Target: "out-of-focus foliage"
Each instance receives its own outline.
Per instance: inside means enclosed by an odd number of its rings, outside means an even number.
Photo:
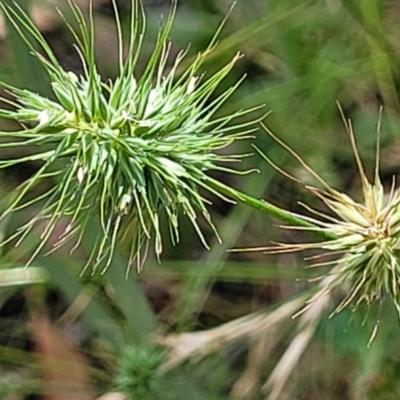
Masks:
[[[21,268],[39,239],[31,234],[22,246],[15,248],[10,245],[2,250],[0,277],[0,394],[5,399],[25,399],[31,394],[57,394],[66,398],[94,398],[115,389],[122,357],[129,349],[146,346],[154,340],[170,349],[169,362],[156,372],[164,398],[183,399],[398,399],[400,391],[397,375],[400,367],[399,322],[393,307],[385,303],[365,316],[365,310],[345,311],[328,320],[336,302],[325,304],[323,309],[293,321],[291,317],[305,300],[295,297],[309,288],[307,278],[315,275],[315,271],[303,269],[303,259],[288,255],[272,257],[257,253],[227,253],[227,248],[266,246],[270,240],[305,241],[302,233],[281,231],[268,216],[242,205],[233,205],[209,196],[213,204],[209,208],[224,244],[214,243],[208,253],[203,249],[190,225],[182,225],[181,243],[175,248],[166,244],[164,262],[159,266],[152,256],[143,274],[125,277],[127,250],[122,247],[105,276],[79,278],[85,254],[91,250],[93,239],[89,232],[84,238],[81,251],[72,258],[66,250],[37,259],[30,275]],[[319,0],[294,2],[289,0],[238,0],[218,43],[203,68],[209,74],[226,64],[239,49],[245,54],[226,83],[226,87],[246,73],[247,78],[218,115],[263,104],[272,112],[266,119],[266,125],[299,153],[333,187],[361,198],[357,172],[336,104],[340,102],[346,115],[352,120],[367,174],[373,175],[378,108],[383,104],[381,180],[389,188],[398,170],[400,142],[399,109],[400,56],[398,23],[400,8],[396,1]],[[204,48],[232,3],[224,0],[180,0],[171,37],[176,46],[171,52],[190,45],[188,61]],[[287,209],[299,211],[298,201],[312,202],[297,185],[283,178],[258,157],[244,159],[239,169],[258,168],[260,173],[234,179],[221,174],[219,178],[256,197],[265,198]],[[49,83],[41,80],[39,70],[11,32],[1,42],[0,80],[46,92]],[[79,73],[79,61],[67,32],[53,10],[55,2],[32,0],[32,15],[64,67]],[[111,8],[107,0],[95,1],[96,43],[99,71],[105,79],[116,75],[117,45]],[[302,167],[292,162],[266,134],[260,131],[253,142],[278,164],[303,181],[309,179]],[[162,14],[168,15],[169,1],[144,1],[150,31],[145,38],[142,65],[150,54]],[[21,169],[15,168],[1,174],[0,201],[3,209],[10,203],[10,191],[37,170],[37,164]],[[34,207],[0,223],[1,235],[11,231],[37,213]],[[235,152],[252,152],[248,144],[239,144]],[[369,349],[367,345],[373,329],[379,330]],[[128,15],[129,0],[118,2]],[[205,235],[212,243],[212,232],[204,226]],[[87,11],[87,0],[78,0],[78,4]],[[65,1],[56,4],[68,15]],[[17,129],[2,120],[2,129]],[[22,156],[18,154],[1,153],[0,157]],[[324,209],[321,204],[315,203],[315,209]],[[298,330],[302,323],[309,331]],[[45,360],[57,359],[54,365]]]

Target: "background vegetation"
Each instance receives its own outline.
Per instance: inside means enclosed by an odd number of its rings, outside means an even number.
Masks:
[[[125,276],[126,255],[123,247],[105,276],[79,276],[83,263],[79,253],[71,257],[66,249],[39,259],[27,270],[22,268],[36,239],[32,237],[18,248],[2,248],[0,266],[0,397],[6,399],[91,399],[118,390],[129,392],[134,399],[355,399],[391,400],[400,397],[400,385],[397,378],[400,364],[399,321],[391,305],[385,305],[369,313],[345,311],[329,320],[334,301],[312,320],[290,319],[304,300],[298,297],[310,286],[307,279],[322,272],[306,269],[303,259],[291,255],[267,256],[260,252],[228,253],[227,249],[265,246],[271,241],[310,240],[301,233],[281,230],[270,217],[245,205],[233,205],[204,194],[214,202],[210,208],[224,244],[215,244],[209,231],[211,251],[204,250],[189,224],[184,226],[181,244],[166,249],[160,266],[151,256],[142,274]],[[348,140],[336,104],[337,100],[353,123],[365,167],[372,174],[379,106],[384,105],[382,132],[382,181],[389,186],[399,170],[399,94],[400,70],[399,23],[400,7],[395,0],[316,0],[295,2],[288,0],[238,0],[216,48],[207,61],[206,70],[209,74],[227,62],[239,49],[245,56],[226,82],[227,86],[247,73],[247,78],[220,114],[264,104],[265,108],[250,117],[255,118],[272,109],[264,123],[295,150],[334,187],[358,197],[360,185]],[[175,52],[190,45],[189,57],[204,49],[232,3],[224,0],[180,0],[172,36]],[[298,201],[314,202],[303,189],[273,170],[259,155],[245,159],[237,168],[257,168],[261,172],[238,178],[217,177],[253,196],[266,199],[286,209],[304,212]],[[13,31],[2,21],[0,27],[0,79],[45,93],[49,84]],[[67,70],[80,71],[80,63],[64,25],[54,10],[55,2],[40,0],[20,2],[31,14]],[[108,0],[95,1],[98,65],[105,79],[115,76],[117,50],[112,10]],[[260,129],[252,142],[293,175],[308,180],[306,172]],[[169,1],[144,0],[149,22],[144,58],[149,54],[160,24],[160,14],[168,14]],[[25,168],[1,171],[0,200],[4,205],[8,194],[38,167],[33,163]],[[34,209],[1,222],[1,236],[35,213]],[[367,343],[377,320],[379,324],[378,335],[368,350]],[[236,152],[251,153],[250,142],[237,144]],[[81,250],[81,255],[91,247],[89,236]],[[129,0],[120,1],[120,8],[128,10]],[[16,128],[3,120],[2,130]],[[55,4],[67,13],[66,1]],[[84,11],[88,1],[78,0]],[[3,151],[0,157],[11,156]]]

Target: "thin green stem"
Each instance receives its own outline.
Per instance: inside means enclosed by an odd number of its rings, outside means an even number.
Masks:
[[[238,190],[228,186],[212,178],[207,177],[207,184],[220,193],[234,200],[245,204],[251,207],[259,210],[271,216],[289,224],[292,226],[296,226],[308,228],[318,228],[315,225],[299,217],[288,211],[282,209],[264,200],[260,200],[241,192]],[[326,240],[332,240],[337,238],[333,235],[317,230],[312,230],[310,233]]]

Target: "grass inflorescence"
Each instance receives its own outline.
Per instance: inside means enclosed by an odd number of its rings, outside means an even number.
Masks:
[[[67,228],[58,238],[55,249],[73,239],[72,250],[78,247],[91,222],[96,218],[100,227],[85,268],[105,270],[110,264],[117,243],[122,240],[130,241],[129,266],[135,261],[140,270],[146,256],[149,243],[153,242],[156,255],[160,256],[163,247],[160,226],[160,214],[165,213],[173,244],[179,241],[179,217],[182,213],[190,220],[202,241],[207,246],[198,222],[198,215],[202,216],[218,236],[206,207],[206,201],[198,191],[205,189],[223,197],[218,190],[207,183],[206,174],[211,170],[234,172],[231,168],[223,167],[221,163],[236,160],[240,157],[217,153],[236,140],[246,138],[252,130],[251,123],[231,124],[232,120],[250,111],[245,109],[224,117],[213,118],[215,113],[239,85],[240,81],[218,96],[212,94],[242,55],[236,54],[231,61],[211,76],[206,77],[201,70],[204,61],[215,45],[220,29],[216,33],[206,50],[195,57],[178,76],[177,69],[181,67],[186,51],[179,52],[172,64],[169,60],[171,45],[169,38],[175,11],[174,5],[164,25],[160,30],[152,53],[142,74],[138,77],[136,71],[146,28],[146,18],[140,1],[132,0],[128,41],[124,40],[121,21],[115,1],[113,1],[119,46],[119,73],[114,80],[103,81],[96,67],[94,43],[95,33],[92,6],[89,11],[89,22],[75,4],[68,2],[75,20],[73,24],[64,19],[74,40],[84,71],[80,76],[63,68],[42,35],[25,12],[16,4],[12,6],[1,5],[4,12],[33,54],[41,63],[50,78],[53,98],[3,83],[4,87],[14,99],[3,98],[12,108],[0,109],[0,116],[19,122],[21,130],[14,132],[0,132],[0,136],[15,139],[1,144],[2,148],[29,146],[38,150],[26,156],[0,161],[0,167],[5,168],[33,161],[40,162],[40,167],[22,186],[3,216],[37,203],[41,210],[5,242],[17,239],[21,241],[39,221],[45,221],[45,226],[38,245],[27,264],[38,255],[55,232],[61,218],[68,218]],[[27,200],[30,191],[42,181],[50,181],[50,189],[33,199]],[[38,42],[32,45],[30,38]]]
[[[369,307],[380,302],[387,296],[391,298],[400,316],[400,190],[396,189],[394,179],[390,190],[386,191],[379,176],[380,150],[379,146],[380,134],[380,120],[379,118],[374,178],[372,182],[368,180],[357,146],[351,123],[342,114],[360,176],[363,198],[363,202],[358,202],[346,194],[334,189],[302,160],[295,152],[270,132],[273,137],[290,152],[313,177],[322,185],[323,189],[316,188],[309,185],[303,185],[324,203],[328,211],[320,211],[303,204],[313,217],[295,215],[314,225],[309,227],[291,226],[286,228],[304,230],[325,235],[329,240],[295,244],[280,243],[263,249],[269,253],[280,253],[308,250],[323,251],[312,257],[311,267],[330,267],[329,271],[320,277],[321,281],[314,296],[308,300],[306,308],[310,307],[317,299],[330,293],[335,289],[341,289],[345,294],[333,312],[338,313],[348,306],[355,310],[361,303]],[[297,180],[273,164],[280,171],[292,179]]]

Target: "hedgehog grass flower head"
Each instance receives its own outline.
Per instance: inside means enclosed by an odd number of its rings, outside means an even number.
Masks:
[[[85,268],[105,270],[111,262],[116,244],[119,240],[130,240],[130,266],[135,259],[140,270],[145,258],[149,242],[153,241],[157,257],[162,253],[162,241],[160,229],[160,213],[165,213],[173,244],[179,240],[178,225],[179,213],[187,216],[206,246],[197,218],[201,214],[216,233],[199,189],[205,189],[223,197],[211,185],[206,173],[211,170],[236,172],[221,166],[221,162],[238,160],[238,156],[220,155],[215,152],[228,146],[235,140],[247,137],[252,130],[249,123],[228,126],[232,120],[250,111],[242,110],[228,116],[212,119],[214,114],[238,86],[240,81],[216,98],[211,99],[214,90],[230,71],[240,55],[210,77],[203,76],[200,69],[206,57],[215,45],[220,28],[206,50],[195,58],[177,78],[177,73],[186,52],[179,52],[171,67],[166,68],[171,46],[168,39],[175,11],[175,3],[164,26],[160,31],[153,51],[141,76],[136,78],[136,68],[146,27],[143,7],[139,1],[132,0],[128,44],[124,43],[121,23],[115,0],[113,2],[119,47],[119,73],[115,80],[103,82],[97,70],[95,61],[93,12],[90,6],[88,23],[77,5],[69,3],[78,30],[66,21],[83,65],[82,77],[64,70],[41,34],[29,18],[17,4],[11,7],[1,5],[3,11],[32,52],[33,56],[39,59],[50,79],[54,99],[6,84],[2,84],[15,99],[1,99],[13,106],[12,110],[4,109],[0,111],[0,116],[19,122],[23,129],[16,132],[1,132],[2,137],[15,137],[15,141],[2,143],[0,147],[37,146],[38,152],[23,157],[0,161],[0,167],[4,168],[31,161],[39,161],[42,165],[23,185],[3,216],[37,202],[41,207],[39,212],[5,242],[18,239],[18,243],[29,233],[38,221],[46,221],[41,239],[28,264],[40,253],[62,218],[68,217],[68,226],[59,238],[54,249],[73,239],[73,249],[80,245],[84,232],[93,231],[92,221],[97,218],[100,228]],[[44,180],[51,182],[49,190],[32,200],[26,200],[30,190]],[[32,45],[27,35],[34,38],[40,48]]]
[[[281,243],[264,249],[268,253],[280,253],[298,251],[309,249],[324,250],[318,255],[311,258],[316,261],[310,267],[326,266],[331,267],[327,277],[320,276],[321,284],[302,312],[321,296],[326,295],[336,288],[340,288],[346,294],[335,309],[332,315],[349,306],[354,310],[362,303],[370,307],[389,295],[400,315],[400,190],[395,188],[395,181],[387,194],[379,178],[379,153],[380,121],[378,125],[378,130],[374,178],[372,184],[367,177],[356,144],[351,122],[345,119],[342,113],[360,175],[363,197],[363,203],[357,202],[345,194],[334,190],[291,149],[270,132],[269,133],[295,157],[307,171],[323,185],[323,190],[306,185],[307,189],[319,198],[331,212],[326,214],[304,205],[303,206],[316,217],[299,216],[304,220],[314,225],[307,228],[286,227],[290,229],[304,229],[324,236],[327,240],[310,243],[294,244]],[[296,179],[281,170],[279,170],[292,179]],[[323,259],[330,256],[329,260]]]

